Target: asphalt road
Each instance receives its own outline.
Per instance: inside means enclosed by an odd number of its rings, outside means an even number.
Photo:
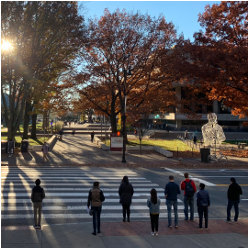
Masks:
[[[204,183],[206,186],[206,190],[210,193],[211,205],[209,209],[209,218],[226,218],[227,196],[227,191],[230,184],[230,178],[235,177],[238,184],[240,184],[242,188],[243,194],[241,197],[240,206],[240,217],[248,217],[248,171],[245,169],[240,170],[216,169],[179,169],[177,170],[165,168],[152,169],[148,169],[144,168],[136,170],[139,175],[146,177],[144,178],[149,178],[152,182],[156,182],[160,187],[165,188],[166,183],[168,183],[168,179],[169,175],[173,175],[175,178],[175,183],[180,184],[184,179],[184,173],[187,172],[189,173],[191,179],[195,181],[197,189],[198,189],[200,183]],[[180,199],[183,200],[183,192],[181,192]],[[195,205],[195,212],[197,212],[197,208]],[[232,215],[234,214],[232,211]]]
[[[87,195],[93,181],[99,180],[107,200],[103,203],[102,220],[107,221],[120,221],[122,217],[121,212],[121,206],[119,203],[118,190],[121,179],[124,175],[128,175],[131,182],[136,190],[133,199],[131,216],[133,220],[149,220],[148,209],[146,206],[146,201],[152,188],[156,188],[162,201],[161,210],[161,218],[167,218],[167,214],[164,196],[164,188],[168,180],[168,175],[174,175],[175,179],[178,184],[183,180],[183,174],[186,170],[178,170],[163,168],[152,169],[146,168],[127,169],[85,167],[52,167],[54,166],[46,167],[2,167],[2,225],[32,225],[33,219],[32,204],[30,200],[30,194],[36,178],[40,178],[46,193],[43,210],[43,223],[50,224],[73,223],[88,221],[92,219],[86,212]],[[211,206],[209,210],[209,218],[226,218],[226,209],[227,201],[226,194],[230,177],[234,176],[238,182],[242,185],[243,193],[240,205],[240,217],[247,217],[247,201],[248,197],[247,182],[247,170],[237,170],[237,172],[232,170],[189,170],[192,179],[194,179],[197,186],[202,182],[206,183],[206,188],[210,194],[211,200]],[[183,194],[179,195],[178,210],[180,220],[184,219],[183,210]],[[197,209],[195,205],[195,214],[197,218]]]

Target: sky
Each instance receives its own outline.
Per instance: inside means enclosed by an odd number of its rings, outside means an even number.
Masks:
[[[176,29],[178,34],[184,33],[184,39],[189,39],[193,42],[193,34],[201,29],[201,28],[198,22],[198,14],[204,12],[206,5],[211,5],[215,3],[220,3],[213,1],[81,1],[79,3],[80,9],[80,13],[84,15],[85,19],[98,17],[102,16],[105,8],[108,8],[110,12],[114,11],[118,8],[121,10],[125,9],[130,12],[133,11],[135,14],[138,10],[141,15],[146,13],[153,17],[157,17],[162,14],[166,19],[167,23],[171,21],[174,25]]]

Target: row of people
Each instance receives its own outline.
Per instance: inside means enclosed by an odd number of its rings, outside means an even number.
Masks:
[[[166,184],[164,194],[165,192],[166,203],[168,214],[168,227],[172,229],[172,207],[174,211],[174,220],[175,228],[178,228],[178,202],[177,197],[180,193],[180,189],[184,191],[184,213],[186,222],[189,218],[192,222],[194,219],[194,195],[197,190],[194,181],[190,179],[188,173],[184,173],[185,180],[181,182],[181,185],[176,184],[174,180],[174,176],[169,176],[169,182]],[[102,203],[106,200],[103,192],[99,186],[99,182],[94,182],[93,187],[89,192],[88,196],[87,207],[91,209],[93,217],[93,236],[100,232],[100,219],[102,207]],[[123,213],[123,222],[130,222],[130,207],[134,191],[132,184],[129,181],[127,176],[124,176],[118,191]],[[231,209],[234,205],[235,212],[234,221],[238,221],[239,211],[238,207],[240,200],[240,195],[242,194],[242,190],[239,184],[237,184],[235,178],[231,177],[231,184],[228,189],[227,195],[228,199],[227,212],[227,221],[231,221]],[[149,197],[146,203],[149,209],[151,224],[152,235],[158,235],[158,231],[160,208],[161,201],[157,194],[156,189],[152,189]],[[209,194],[205,189],[205,184],[200,183],[199,187],[199,191],[196,196],[197,200],[197,208],[199,216],[199,227],[202,228],[203,216],[205,219],[205,228],[208,228],[208,208],[210,205],[210,199]],[[36,185],[32,191],[31,199],[33,203],[34,211],[35,228],[39,229],[41,224],[41,217],[42,201],[45,197],[45,193],[42,187],[40,187],[40,180],[36,179]],[[190,206],[190,214],[188,218],[188,209]]]

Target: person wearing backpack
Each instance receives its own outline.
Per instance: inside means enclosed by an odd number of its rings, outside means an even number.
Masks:
[[[197,205],[199,217],[199,228],[202,228],[202,224],[203,216],[204,214],[205,222],[205,228],[208,228],[208,208],[210,205],[210,198],[208,193],[205,189],[205,184],[201,183],[200,182],[199,188],[200,186],[200,190],[197,194]]]
[[[41,182],[40,179],[37,179],[35,182],[36,186],[32,188],[31,201],[33,202],[34,214],[34,228],[37,229],[41,229],[41,218],[42,202],[45,197],[45,193],[43,188],[39,186]]]
[[[194,195],[196,191],[196,187],[195,184],[193,180],[189,179],[189,175],[188,173],[184,173],[185,180],[181,182],[181,190],[184,190],[184,208],[185,220],[188,221],[188,207],[190,207],[190,221],[193,221],[194,219]]]
[[[93,212],[93,230],[94,230],[92,234],[95,235],[96,235],[96,227],[97,229],[97,233],[101,233],[100,228],[100,216],[102,208],[102,203],[105,199],[103,192],[99,187],[99,182],[94,182],[93,187],[89,192],[87,205],[88,209],[91,203],[91,209]]]

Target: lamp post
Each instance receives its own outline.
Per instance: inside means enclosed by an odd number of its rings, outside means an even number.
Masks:
[[[128,68],[128,72],[125,68],[124,73],[124,80],[123,84],[124,90],[123,89],[124,94],[123,107],[122,121],[123,127],[122,125],[123,139],[123,146],[122,159],[122,163],[126,163],[125,155],[126,147],[126,116],[126,108],[127,100],[126,85],[127,75],[132,75],[130,67]]]
[[[122,117],[123,123],[123,148],[122,159],[122,163],[126,163],[125,155],[126,147],[126,107],[127,97],[125,94],[124,99],[124,106],[123,119]]]

